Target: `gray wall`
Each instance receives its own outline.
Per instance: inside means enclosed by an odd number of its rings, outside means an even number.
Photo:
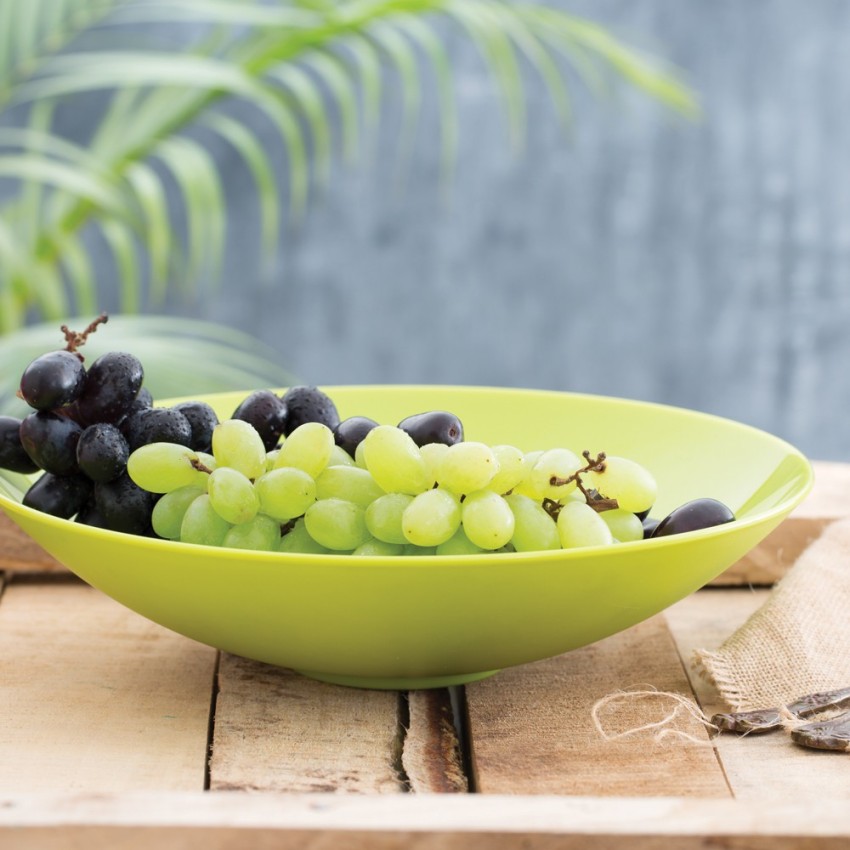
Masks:
[[[395,97],[387,96],[387,118],[370,154],[353,166],[337,164],[331,186],[315,194],[303,222],[288,225],[279,262],[266,277],[256,259],[256,209],[239,164],[223,149],[221,159],[232,176],[229,194],[237,224],[223,294],[172,309],[249,329],[271,344],[301,380],[312,383],[433,382],[522,386],[601,393],[681,405],[736,418],[779,434],[816,458],[850,458],[850,383],[846,367],[850,354],[850,7],[844,0],[639,0],[562,1],[558,5],[594,16],[625,39],[664,55],[680,66],[701,97],[704,117],[696,124],[673,118],[647,98],[622,90],[608,103],[576,90],[576,119],[570,139],[563,135],[542,85],[529,89],[529,131],[524,151],[512,153],[496,97],[472,48],[460,38],[452,41],[462,122],[457,171],[447,199],[439,190],[438,125],[427,107],[401,186],[396,182]]]

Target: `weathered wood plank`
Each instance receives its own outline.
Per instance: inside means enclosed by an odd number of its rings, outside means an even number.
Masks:
[[[8,518],[4,513],[0,510],[0,569],[17,572],[33,572],[44,573],[67,572],[66,568],[58,562]]]
[[[715,586],[754,585],[771,585],[780,579],[793,565],[801,553],[816,539],[831,522],[850,516],[850,465],[841,463],[819,461],[813,463],[815,483],[809,495],[789,516],[786,520],[749,553],[710,583]]]
[[[711,746],[652,745],[642,736],[605,740],[594,725],[591,711],[598,700],[622,690],[643,686],[690,695],[690,688],[674,644],[663,618],[659,616],[590,646],[544,661],[508,670],[466,687],[474,778],[479,792],[490,793],[591,795],[630,795],[727,796],[729,791]],[[670,711],[670,705],[635,701],[633,713],[617,718],[617,729],[623,731],[658,721]],[[709,741],[702,724],[686,715],[676,721],[676,728],[705,742]]]
[[[468,791],[468,781],[463,769],[459,743],[454,723],[450,694],[445,688],[410,692],[407,697],[409,721],[403,744],[402,763],[411,791],[418,792],[456,793]]]
[[[8,585],[0,601],[0,788],[4,793],[77,791],[94,792],[203,789],[209,712],[216,652],[154,624],[80,582],[71,580],[58,583]]]
[[[56,850],[67,847],[182,850],[226,850],[247,845],[258,850],[326,850],[335,846],[359,850],[409,850],[414,847],[430,850],[513,850],[519,846],[532,850],[698,850],[714,847],[742,850],[845,850],[850,834],[850,821],[844,801],[827,800],[778,805],[765,801],[744,805],[731,799],[655,798],[607,798],[521,797],[505,795],[333,795],[186,794],[79,797],[52,796],[0,798],[0,843],[11,850]]]
[[[783,730],[768,734],[742,737],[725,734],[715,738],[715,745],[734,795],[742,801],[765,800],[793,802],[803,800],[842,799],[850,812],[850,764],[839,754],[824,753],[794,745]],[[706,715],[730,709],[722,701],[713,685],[700,675],[692,659],[694,649],[715,649],[766,601],[770,591],[752,591],[741,589],[707,589],[694,594],[666,610],[665,615],[686,666],[694,692]]]
[[[220,661],[210,772],[210,790],[395,793],[407,790],[400,769],[401,733],[398,692],[359,690],[314,681],[284,669],[223,653]]]

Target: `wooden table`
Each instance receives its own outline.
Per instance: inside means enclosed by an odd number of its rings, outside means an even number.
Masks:
[[[504,672],[464,688],[403,693],[353,690],[311,681],[288,671],[221,653],[148,622],[70,575],[6,523],[0,525],[3,583],[0,601],[0,847],[164,848],[441,848],[825,848],[850,846],[850,757],[796,747],[784,732],[758,737],[710,737],[698,720],[679,720],[678,725],[697,740],[658,742],[644,735],[606,741],[591,721],[597,700],[627,688],[650,687],[693,697],[707,714],[723,708],[711,686],[694,673],[692,649],[716,647],[765,601],[770,586],[830,521],[850,514],[850,471],[838,464],[817,464],[818,483],[812,496],[755,552],[712,584],[641,625],[578,651]]]

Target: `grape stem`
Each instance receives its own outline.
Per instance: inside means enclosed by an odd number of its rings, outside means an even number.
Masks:
[[[615,509],[619,507],[617,500],[602,497],[588,490],[581,479],[581,475],[590,472],[604,472],[606,456],[604,452],[599,452],[594,460],[588,450],[583,450],[582,455],[586,461],[586,465],[565,478],[558,477],[554,475],[550,477],[549,484],[553,486],[561,486],[574,482],[585,498],[587,504],[598,512]],[[543,508],[556,520],[562,506],[558,501],[547,498],[543,500]]]
[[[207,467],[200,459],[196,458],[192,458],[190,461],[190,465],[196,470],[203,473],[211,474],[213,470]]]
[[[61,325],[60,329],[64,334],[66,342],[66,350],[74,354],[83,362],[85,358],[77,349],[85,343],[89,335],[95,332],[100,325],[108,322],[108,314],[102,313],[87,326],[84,331],[80,332],[70,330],[67,325]]]

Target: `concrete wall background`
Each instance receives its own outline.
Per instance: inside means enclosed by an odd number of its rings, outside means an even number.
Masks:
[[[601,393],[675,404],[728,416],[773,431],[817,458],[850,459],[850,377],[850,6],[843,0],[713,0],[560,0],[560,6],[593,16],[622,37],[672,59],[701,96],[704,115],[699,124],[676,120],[644,96],[621,90],[614,102],[601,102],[576,89],[576,120],[571,139],[564,138],[541,84],[529,90],[527,147],[512,153],[495,93],[472,47],[460,37],[451,39],[461,117],[458,167],[448,200],[439,192],[438,126],[427,103],[401,187],[393,181],[398,100],[390,92],[373,154],[352,166],[337,163],[331,185],[313,197],[303,223],[288,226],[279,259],[266,277],[257,258],[255,201],[234,153],[217,151],[227,176],[234,228],[223,292],[190,303],[173,301],[172,311],[237,325],[270,343],[301,381],[321,384],[386,382],[508,385]]]

